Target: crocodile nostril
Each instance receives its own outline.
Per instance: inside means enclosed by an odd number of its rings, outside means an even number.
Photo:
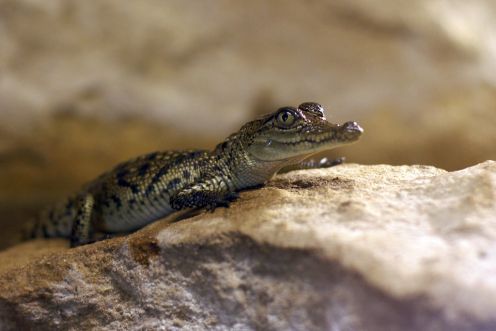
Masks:
[[[357,124],[359,123],[352,121],[354,122],[345,122],[343,126],[345,130],[350,131],[354,131],[363,132],[364,130]]]

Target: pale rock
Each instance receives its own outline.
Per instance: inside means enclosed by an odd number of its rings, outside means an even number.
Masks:
[[[229,208],[217,208],[214,213],[181,214],[153,224],[135,234],[68,250],[63,241],[33,241],[12,248],[0,254],[0,330],[83,330],[405,330],[496,330],[496,162],[488,161],[454,173],[427,166],[362,166],[351,164],[324,170],[302,171],[279,176],[262,189],[247,191]]]

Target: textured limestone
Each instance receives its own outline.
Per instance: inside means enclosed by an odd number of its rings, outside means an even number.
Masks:
[[[241,198],[228,209],[220,208],[213,213],[175,216],[153,224],[134,234],[70,250],[60,241],[36,241],[22,244],[0,254],[0,329],[130,330],[404,330],[492,330],[496,327],[496,172],[496,161],[487,162],[454,173],[426,166],[362,166],[350,164],[330,169],[290,173],[276,178],[267,187],[242,193]]]

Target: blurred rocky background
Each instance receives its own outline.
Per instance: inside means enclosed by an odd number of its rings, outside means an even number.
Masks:
[[[213,1],[150,0],[134,1],[104,0],[0,0],[0,221],[1,227],[0,248],[13,242],[15,230],[38,208],[57,199],[121,160],[158,149],[195,147],[210,148],[249,119],[284,105],[296,105],[303,101],[317,101],[327,107],[330,120],[338,122],[356,120],[366,129],[365,135],[359,144],[333,152],[334,156],[346,156],[348,161],[367,164],[430,164],[449,170],[459,169],[489,159],[496,159],[496,4],[489,0],[379,0],[318,0],[297,2],[253,0],[249,2],[221,0]]]

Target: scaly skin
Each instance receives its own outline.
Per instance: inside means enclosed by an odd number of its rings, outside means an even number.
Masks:
[[[213,151],[199,150],[157,152],[139,157],[119,165],[111,171],[104,174],[84,187],[75,195],[41,213],[29,232],[29,237],[62,237],[70,239],[72,247],[95,241],[98,235],[124,233],[136,230],[153,221],[164,217],[176,211],[189,208],[204,208],[212,210],[219,206],[226,206],[237,198],[240,190],[262,185],[278,172],[287,169],[310,168],[332,166],[334,162],[303,162],[312,154],[356,141],[364,131],[354,122],[348,122],[340,126],[326,121],[323,107],[315,103],[303,103],[298,108],[284,107],[273,113],[248,123],[217,146]]]

